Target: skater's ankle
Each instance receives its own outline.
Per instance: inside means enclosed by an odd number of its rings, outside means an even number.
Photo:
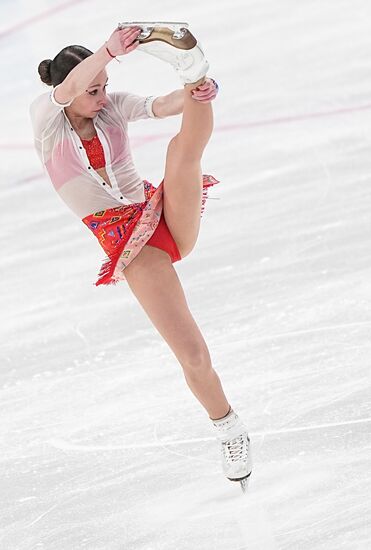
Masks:
[[[193,83],[188,83],[184,85],[184,88],[190,92],[196,88],[200,85],[204,83],[206,79],[206,76],[205,76]]]
[[[216,421],[221,420],[225,418],[229,415],[232,410],[231,406],[229,404],[229,407],[228,412],[223,416],[218,418],[214,418],[208,417],[211,419],[209,420]]]

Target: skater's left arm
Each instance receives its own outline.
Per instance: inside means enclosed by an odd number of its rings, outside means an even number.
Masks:
[[[155,117],[163,118],[179,114],[183,112],[184,98],[184,89],[180,89],[174,91],[167,95],[158,97],[153,101],[152,108]]]
[[[179,114],[183,112],[184,100],[184,88],[173,92],[167,95],[158,97],[153,101],[152,108],[155,117],[162,118]],[[193,99],[203,103],[211,101],[215,98],[218,92],[218,84],[212,79],[207,78],[204,83],[193,90],[192,93]]]

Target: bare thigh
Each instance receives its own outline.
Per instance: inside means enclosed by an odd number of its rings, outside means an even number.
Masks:
[[[157,248],[145,245],[138,255],[125,269],[126,280],[142,307],[157,330],[168,344],[183,367],[188,368],[200,368],[208,362],[209,354],[205,341],[189,309],[184,292],[177,274],[167,253]]]
[[[164,181],[163,185],[164,189],[163,208],[165,221],[176,243],[182,257],[188,255],[194,247],[197,240],[200,228],[201,216],[202,188],[202,175],[200,159],[189,155],[185,155],[182,149],[181,143],[178,143],[180,137],[175,137],[170,142],[168,148],[165,169]]]
[[[181,127],[178,134],[171,139],[167,150],[164,181],[164,216],[182,257],[186,255],[193,249],[198,237],[200,225],[203,180],[202,182],[201,159],[205,148],[209,140],[213,127],[213,110],[210,102],[203,104],[193,99],[191,94],[193,85],[184,87],[183,102],[183,113]]]

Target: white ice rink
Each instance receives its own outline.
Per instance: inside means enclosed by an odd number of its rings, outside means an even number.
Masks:
[[[349,0],[148,1],[88,0],[0,0],[1,86],[0,90],[1,310],[1,358],[0,549],[7,550],[364,550],[371,548],[371,434],[371,280],[371,1]],[[98,50],[120,20],[186,20],[203,45],[210,63],[210,75],[220,82],[220,94],[214,103],[215,131],[203,157],[203,170],[222,181],[210,191],[196,249],[175,267],[184,287],[189,306],[203,334],[230,403],[247,424],[252,441],[254,466],[248,494],[226,479],[221,470],[218,445],[208,416],[187,386],[177,360],[144,313],[125,282],[113,287],[93,286],[105,254],[92,234],[58,197],[42,168],[33,146],[28,109],[34,97],[50,89],[39,81],[37,65],[71,43]],[[122,89],[145,95],[163,95],[181,86],[170,66],[138,51],[108,65],[109,91]],[[167,143],[180,126],[180,116],[169,119],[140,121],[130,126],[134,158],[140,175],[158,185],[162,179]]]

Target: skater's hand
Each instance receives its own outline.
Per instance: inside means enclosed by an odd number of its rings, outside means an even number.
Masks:
[[[141,32],[141,27],[127,27],[119,30],[119,28],[115,29],[106,43],[106,46],[109,50],[114,56],[127,54],[134,50],[139,44],[137,38]]]
[[[218,87],[214,80],[209,78],[206,78],[204,83],[200,85],[192,91],[192,95],[194,99],[200,102],[209,102],[215,99],[218,92]]]

